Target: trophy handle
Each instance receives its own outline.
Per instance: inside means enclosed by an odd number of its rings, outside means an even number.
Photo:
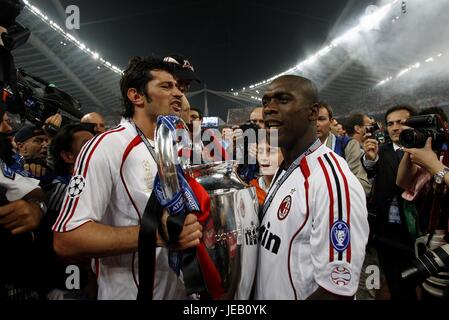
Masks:
[[[156,139],[156,159],[160,181],[165,197],[169,199],[173,197],[176,193],[180,191],[179,181],[177,176],[175,152],[175,144],[173,135],[169,128],[163,123],[157,128]]]
[[[156,161],[162,189],[166,198],[172,198],[174,194],[180,191],[179,181],[177,174],[177,166],[179,165],[184,168],[188,167],[190,159],[189,151],[191,147],[191,142],[188,129],[184,121],[176,116],[169,116],[170,120],[168,121],[174,120],[174,129],[169,127],[165,121],[160,122],[156,130]]]

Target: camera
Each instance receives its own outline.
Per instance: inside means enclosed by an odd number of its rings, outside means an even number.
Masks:
[[[80,112],[80,103],[68,94],[53,86],[49,83],[35,76],[30,75],[23,70],[16,68],[11,51],[15,49],[26,42],[31,34],[29,29],[22,26],[16,22],[16,18],[24,7],[24,3],[20,0],[0,0],[0,26],[6,28],[7,32],[1,34],[1,39],[3,44],[0,48],[0,107],[4,110],[21,116],[22,121],[27,120],[36,125],[43,125],[46,119],[60,111],[65,111],[66,115],[63,116],[62,126],[72,122],[69,115],[75,118],[80,118],[84,115]],[[51,134],[57,129],[50,126],[47,131]]]
[[[405,270],[401,273],[402,279],[413,285],[418,285],[427,280],[431,282],[424,289],[431,290],[433,286],[442,291],[447,285],[447,277],[449,269],[449,244],[445,244],[433,250],[429,250],[422,255],[419,256],[413,260],[411,267]],[[441,277],[431,279],[430,277],[436,277],[439,273]]]
[[[13,113],[20,113],[23,109],[20,104],[16,105],[14,108],[6,103],[6,97],[10,95],[8,93],[16,95],[18,94],[16,74],[16,69],[13,58],[11,54],[11,50],[26,42],[30,34],[29,30],[16,23],[16,18],[20,13],[24,6],[23,2],[19,0],[0,0],[0,26],[6,29],[8,31],[1,34],[0,57],[0,107]]]
[[[429,115],[422,115],[409,118],[404,125],[412,128],[403,130],[400,135],[400,143],[407,148],[423,148],[425,145],[428,138],[432,138],[432,148],[435,150],[441,150],[444,144],[449,141],[449,132],[447,128],[444,124],[439,115],[435,114],[431,114]]]
[[[257,134],[257,130],[261,129],[260,128],[257,124],[249,121],[244,123],[239,126],[242,131],[244,132],[249,129],[254,130]]]
[[[73,97],[44,80],[38,77],[28,74],[24,70],[20,69],[17,72],[18,86],[20,97],[20,101],[25,107],[23,115],[29,121],[37,125],[43,125],[47,118],[55,114],[61,110],[65,112],[67,115],[63,115],[63,120],[61,126],[74,122],[68,115],[79,119],[82,118],[83,114],[80,110],[81,106],[80,102]]]
[[[3,43],[3,46],[7,51],[11,51],[26,43],[30,37],[31,33],[29,29],[17,23],[16,23],[7,29],[8,33],[2,33],[1,35],[1,39]]]
[[[371,134],[371,138],[375,139],[381,144],[385,143],[386,142],[386,138],[384,134],[382,129],[382,125],[378,122],[373,123],[375,124],[366,127],[366,133],[370,133]]]
[[[245,122],[237,127],[234,132],[239,129],[242,132],[239,135],[235,136],[235,153],[236,159],[239,163],[237,170],[238,174],[243,181],[247,183],[256,178],[258,173],[259,169],[257,162],[257,155],[250,152],[251,145],[258,145],[258,131],[260,128],[257,124],[250,122]]]

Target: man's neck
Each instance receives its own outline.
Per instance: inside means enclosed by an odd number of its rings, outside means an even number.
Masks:
[[[302,138],[303,139],[298,140],[296,144],[287,149],[285,148],[281,148],[284,159],[285,163],[284,161],[285,168],[287,168],[302,154],[315,142],[317,138],[315,132],[311,132],[307,134]]]
[[[321,136],[320,139],[321,143],[324,144],[325,144],[327,139],[328,139],[329,135],[328,133],[326,136]]]
[[[154,140],[154,134],[156,127],[156,122],[149,119],[145,117],[137,116],[135,115],[132,119],[137,126],[142,132],[145,136],[147,138],[151,140]]]
[[[320,138],[321,143],[325,145],[331,137],[332,135],[331,131],[330,131],[326,134],[328,135],[322,136]]]
[[[353,139],[357,141],[361,144],[363,143],[363,136],[362,136],[358,134],[354,134],[352,137]]]

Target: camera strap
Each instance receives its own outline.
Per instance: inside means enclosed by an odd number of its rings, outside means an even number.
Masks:
[[[260,220],[261,223],[263,219],[275,196],[277,192],[281,186],[288,178],[299,165],[304,158],[312,153],[318,149],[322,145],[321,141],[318,139],[303,153],[290,165],[288,169],[282,177],[278,180],[280,174],[283,170],[279,168],[275,178],[268,192],[266,193],[270,195],[265,202],[261,213]],[[274,190],[272,190],[274,186]]]

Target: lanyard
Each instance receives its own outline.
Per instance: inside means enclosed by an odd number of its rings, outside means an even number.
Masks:
[[[277,192],[281,186],[288,178],[292,173],[299,165],[302,160],[307,156],[312,153],[320,147],[321,143],[318,138],[312,145],[293,162],[288,169],[284,175],[283,175],[279,181],[278,179],[280,175],[279,172],[281,172],[284,170],[279,169],[278,173],[275,178],[267,194],[270,195],[264,204],[260,221],[262,221],[275,196]],[[274,187],[275,188],[272,192],[271,189]]]
[[[155,162],[157,163],[156,158],[157,160],[156,155],[154,149],[154,148],[150,143],[146,137],[143,133],[138,127],[133,120],[128,120],[132,123],[136,130],[143,143],[144,143],[151,155]]]

